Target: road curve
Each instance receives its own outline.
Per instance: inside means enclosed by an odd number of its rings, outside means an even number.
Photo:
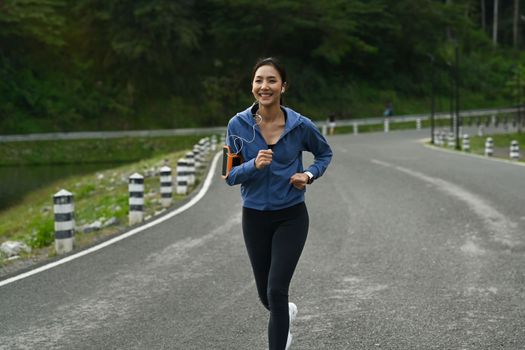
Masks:
[[[385,134],[341,135],[329,139],[334,151],[333,163],[325,176],[308,188],[307,199],[311,222],[309,237],[290,290],[290,297],[300,308],[294,328],[294,349],[519,349],[525,341],[525,281],[525,167],[426,148],[418,142],[427,132],[408,131]],[[117,243],[54,268],[0,287],[0,349],[265,349],[267,313],[258,301],[240,230],[240,203],[238,189],[229,187],[220,180],[217,172],[209,190],[199,202],[184,212]]]

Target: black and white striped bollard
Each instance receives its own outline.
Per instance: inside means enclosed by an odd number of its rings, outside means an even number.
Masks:
[[[488,137],[485,142],[485,150],[484,152],[485,156],[493,156],[493,148],[494,150],[493,139],[490,137]]]
[[[436,145],[440,146],[441,145],[440,142],[440,136],[441,134],[439,130],[437,130],[434,132],[434,136],[435,144]]]
[[[201,167],[201,162],[202,164],[201,157],[201,153],[199,145],[194,145],[193,149],[194,161],[196,171],[198,171]]]
[[[208,157],[211,151],[211,144],[210,137],[206,137],[205,139],[204,137],[204,153],[206,158]]]
[[[211,148],[210,143],[210,139],[211,138],[207,137],[203,139],[203,147],[202,145],[204,152],[205,158],[209,155]]]
[[[447,142],[448,147],[450,148],[454,148],[455,146],[455,138],[453,133],[451,132],[449,132]]]
[[[517,161],[520,159],[519,144],[517,140],[515,140],[511,141],[511,142],[509,155],[511,159],[511,160],[515,160]]]
[[[389,119],[384,119],[384,132],[387,133],[389,132]]]
[[[167,166],[163,166],[160,170],[160,185],[161,203],[162,207],[166,208],[170,206],[172,202],[172,169]]]
[[[465,152],[470,152],[470,142],[468,133],[463,135],[462,146],[462,150]]]
[[[187,164],[185,159],[180,159],[177,163],[177,170],[176,168],[177,174],[176,179],[177,183],[176,192],[178,194],[187,194],[188,190],[188,183]]]
[[[201,164],[202,162],[203,164],[206,157],[206,153],[205,140],[204,138],[199,140],[198,145],[200,152]]]
[[[421,124],[422,126],[421,121],[421,120],[422,119],[418,118],[416,120],[416,130],[420,130],[421,128]]]
[[[129,193],[129,224],[132,225],[142,222],[144,218],[144,177],[137,173],[135,173],[129,177],[129,187],[128,185]]]
[[[54,207],[54,212],[55,244],[55,249],[57,254],[63,254],[71,252],[74,246],[74,231],[75,227],[73,194],[63,189],[54,195],[53,199]]]
[[[212,151],[216,151],[217,147],[217,136],[215,135],[214,134],[211,138],[211,149]]]
[[[441,129],[440,140],[440,145],[443,147],[447,146],[446,145],[447,134],[446,131],[442,130]]]
[[[437,138],[436,138],[438,146],[443,146],[443,135],[441,130],[438,130],[437,133]]]
[[[187,169],[188,183],[189,187],[195,184],[195,174],[196,174],[194,157],[193,152],[187,152],[185,158]]]
[[[199,170],[203,170],[205,166],[206,158],[207,154],[206,149],[206,141],[203,139],[202,138],[199,142],[198,147],[200,148],[200,152],[199,156],[200,156]]]

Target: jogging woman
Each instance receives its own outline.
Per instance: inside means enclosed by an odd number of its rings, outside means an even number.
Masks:
[[[227,133],[227,143],[233,153],[240,155],[244,161],[239,165],[232,167],[226,179],[229,185],[241,184],[241,194],[243,202],[242,223],[243,235],[255,278],[258,295],[264,307],[270,311],[268,330],[269,350],[289,349],[292,339],[289,326],[297,314],[297,305],[288,302],[289,285],[306,240],[309,222],[308,212],[304,202],[306,185],[323,175],[332,157],[332,152],[326,140],[310,120],[289,108],[282,105],[281,95],[287,90],[287,79],[285,69],[276,58],[266,58],[257,62],[253,70],[252,79],[252,93],[256,100],[252,106],[236,115],[229,121]],[[314,156],[314,163],[304,169],[302,159],[302,151],[312,152]]]

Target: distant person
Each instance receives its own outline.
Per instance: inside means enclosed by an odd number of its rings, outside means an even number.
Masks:
[[[334,135],[335,131],[336,123],[335,119],[335,115],[334,114],[330,114],[328,118],[328,133],[330,136]]]
[[[385,104],[385,106],[384,113],[383,113],[385,117],[390,117],[394,115],[393,105],[390,101]]]
[[[323,175],[332,158],[332,151],[326,140],[311,120],[282,105],[282,95],[287,89],[286,70],[276,58],[265,58],[257,62],[252,73],[252,93],[256,100],[252,106],[234,116],[229,122],[227,130],[227,143],[233,153],[242,156],[242,164],[233,167],[225,174],[228,185],[241,185],[241,196],[243,201],[242,218],[243,236],[252,267],[259,297],[264,307],[270,311],[268,330],[269,350],[288,350],[292,341],[290,326],[297,314],[297,306],[288,300],[289,285],[306,241],[309,224],[309,217],[304,201],[306,186]],[[311,152],[314,156],[314,163],[303,169],[302,151]]]

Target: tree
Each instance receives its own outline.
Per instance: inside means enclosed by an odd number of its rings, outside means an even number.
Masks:
[[[481,26],[484,33],[486,30],[486,11],[485,0],[480,0],[481,16],[480,14],[481,20]]]
[[[127,122],[130,127],[138,127],[138,121],[148,123],[151,115],[165,117],[163,127],[221,124],[232,111],[252,101],[249,92],[250,68],[258,57],[273,55],[280,57],[287,66],[291,79],[285,102],[321,112],[333,106],[342,110],[365,100],[381,100],[386,95],[422,96],[425,92],[428,53],[436,58],[436,67],[452,59],[453,47],[457,46],[462,52],[462,86],[473,91],[503,86],[500,67],[506,64],[507,58],[489,59],[512,44],[520,29],[516,21],[517,1],[495,2],[496,14],[490,1],[474,0],[274,0],[0,0],[0,116],[10,116],[11,126],[35,124],[23,130],[80,128],[84,126],[122,128]],[[448,77],[440,68],[436,73],[436,92],[446,94]],[[493,50],[491,36],[479,28],[493,26],[494,42],[502,48]]]
[[[518,0],[514,0],[514,5],[513,26],[513,45],[515,49],[517,49],[519,44],[519,22],[520,18],[519,9],[520,9],[519,5],[520,1]]]
[[[65,5],[65,0],[49,0],[45,1],[33,0],[5,0],[0,3],[0,40],[2,49],[8,47],[13,48],[15,41],[23,41],[27,46],[31,43],[39,43],[52,46],[63,46],[62,31],[64,27],[65,20],[61,12]]]
[[[159,84],[166,82],[166,77],[171,76],[176,79],[191,66],[193,50],[199,47],[201,28],[193,13],[194,1],[146,0],[126,0],[116,1],[94,0],[84,0],[78,2],[74,10],[75,19],[81,28],[76,35],[83,44],[86,59],[95,53],[95,68],[99,73],[101,79],[109,75],[125,89],[129,105],[133,105],[137,94],[159,91]]]
[[[52,104],[48,98],[55,93],[40,77],[42,73],[39,68],[51,61],[65,43],[62,37],[65,22],[62,12],[65,7],[65,1],[59,0],[49,0],[45,1],[33,0],[5,0],[0,3],[0,124],[9,123],[13,124],[20,123],[18,117],[22,115],[21,110],[27,115],[36,115],[42,119],[47,113]]]
[[[499,17],[498,14],[499,6],[499,2],[498,0],[494,0],[493,22],[493,32],[492,39],[494,46],[497,46],[498,44],[498,21]]]

